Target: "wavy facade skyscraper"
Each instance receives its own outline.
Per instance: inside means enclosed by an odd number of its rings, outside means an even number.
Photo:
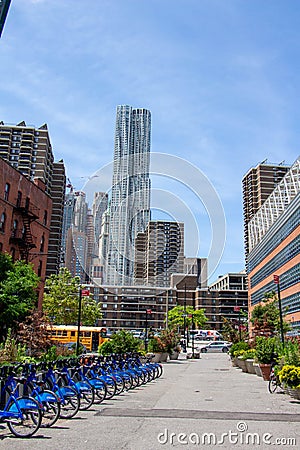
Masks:
[[[134,265],[134,244],[137,233],[145,230],[150,218],[150,190],[151,186],[149,174],[150,158],[151,123],[151,114],[149,110],[142,108],[133,108],[127,105],[117,106],[116,119],[114,153],[113,176],[111,202],[109,210],[110,218],[110,228],[106,266],[106,282],[110,285],[133,285]]]

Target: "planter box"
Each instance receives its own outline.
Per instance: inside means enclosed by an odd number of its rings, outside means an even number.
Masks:
[[[239,366],[242,370],[243,372],[247,372],[246,360],[243,360],[242,357],[238,357],[238,362]]]
[[[253,365],[256,375],[262,377],[262,373],[260,367],[258,363],[254,363]]]
[[[245,359],[247,370],[248,373],[255,374],[254,359],[247,359],[246,361]]]
[[[297,400],[300,400],[300,388],[294,388],[288,387],[287,389],[287,393],[293,398]]]
[[[169,359],[172,360],[177,360],[179,356],[179,352],[178,351],[174,351],[170,354],[169,355]]]
[[[238,362],[238,358],[237,357],[233,357],[232,359],[231,357],[232,366],[237,367],[239,367]]]
[[[162,353],[154,353],[154,356],[152,356],[152,362],[160,362],[161,354]]]
[[[269,381],[270,379],[271,368],[271,364],[259,364],[262,374],[263,380],[265,381]]]
[[[162,353],[160,353],[160,362],[166,362],[168,358],[169,354],[166,352]]]

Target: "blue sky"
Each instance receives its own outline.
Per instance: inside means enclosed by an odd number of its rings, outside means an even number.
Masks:
[[[103,0],[97,1],[51,0],[13,0],[0,43],[0,119],[7,123],[25,122],[37,126],[48,123],[55,158],[64,160],[68,175],[77,189],[88,183],[87,190],[93,188],[92,179],[97,190],[109,189],[116,105],[123,104],[148,108],[152,114],[152,152],[170,154],[174,158],[164,162],[163,176],[159,175],[157,167],[153,171],[153,206],[161,210],[159,214],[186,221],[186,256],[207,256],[214,240],[210,208],[195,192],[191,178],[190,163],[208,180],[223,206],[226,222],[226,236],[224,252],[219,264],[214,261],[210,270],[212,280],[220,274],[244,269],[241,179],[249,168],[266,159],[272,163],[286,162],[291,165],[299,155],[300,2],[296,0]],[[178,181],[170,178],[168,171],[173,162],[181,170]],[[216,240],[220,257],[222,253],[222,244]],[[98,169],[99,176],[91,178]]]

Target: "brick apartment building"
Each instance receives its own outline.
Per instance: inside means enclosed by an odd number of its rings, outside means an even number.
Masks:
[[[45,185],[39,178],[32,182],[0,157],[0,251],[11,255],[14,260],[22,259],[27,262],[32,263],[35,271],[41,279],[41,283],[39,289],[39,306],[41,306],[46,270],[49,238],[50,230],[50,222],[52,211],[52,200],[49,195],[45,192]]]

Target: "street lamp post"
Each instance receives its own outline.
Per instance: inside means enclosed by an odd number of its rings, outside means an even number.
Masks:
[[[184,315],[183,313],[184,321],[184,339],[185,343],[184,348],[184,352],[186,352],[187,341],[186,338],[186,283],[184,286],[185,290],[184,288]]]
[[[82,297],[85,296],[89,296],[90,294],[89,290],[87,289],[82,289],[80,286],[79,293],[78,312],[77,329],[77,333],[76,352],[76,356],[80,355],[79,354],[80,340],[80,333],[81,319],[82,301]]]
[[[236,290],[235,294],[236,300],[235,299],[236,305],[234,308],[234,311],[238,312],[238,327],[239,339],[241,342],[241,327],[240,312],[240,308],[241,310],[240,306],[237,305],[238,296],[238,292]]]
[[[195,357],[194,344],[195,328],[194,316],[195,308],[195,293],[193,293],[193,305],[192,322],[192,355],[193,359]]]
[[[279,277],[278,275],[274,275],[273,278],[275,284],[277,284],[277,288],[278,302],[279,309],[280,327],[281,341],[284,348],[284,338],[283,323],[282,308],[280,290],[280,286]]]
[[[145,336],[144,341],[145,349],[146,353],[148,349],[148,314],[150,315],[152,314],[152,310],[150,309],[146,309],[146,313],[145,330]]]
[[[79,292],[78,311],[77,329],[77,333],[76,352],[76,356],[80,355],[79,354],[80,338],[80,333],[81,317],[82,299],[82,290],[80,286]]]

